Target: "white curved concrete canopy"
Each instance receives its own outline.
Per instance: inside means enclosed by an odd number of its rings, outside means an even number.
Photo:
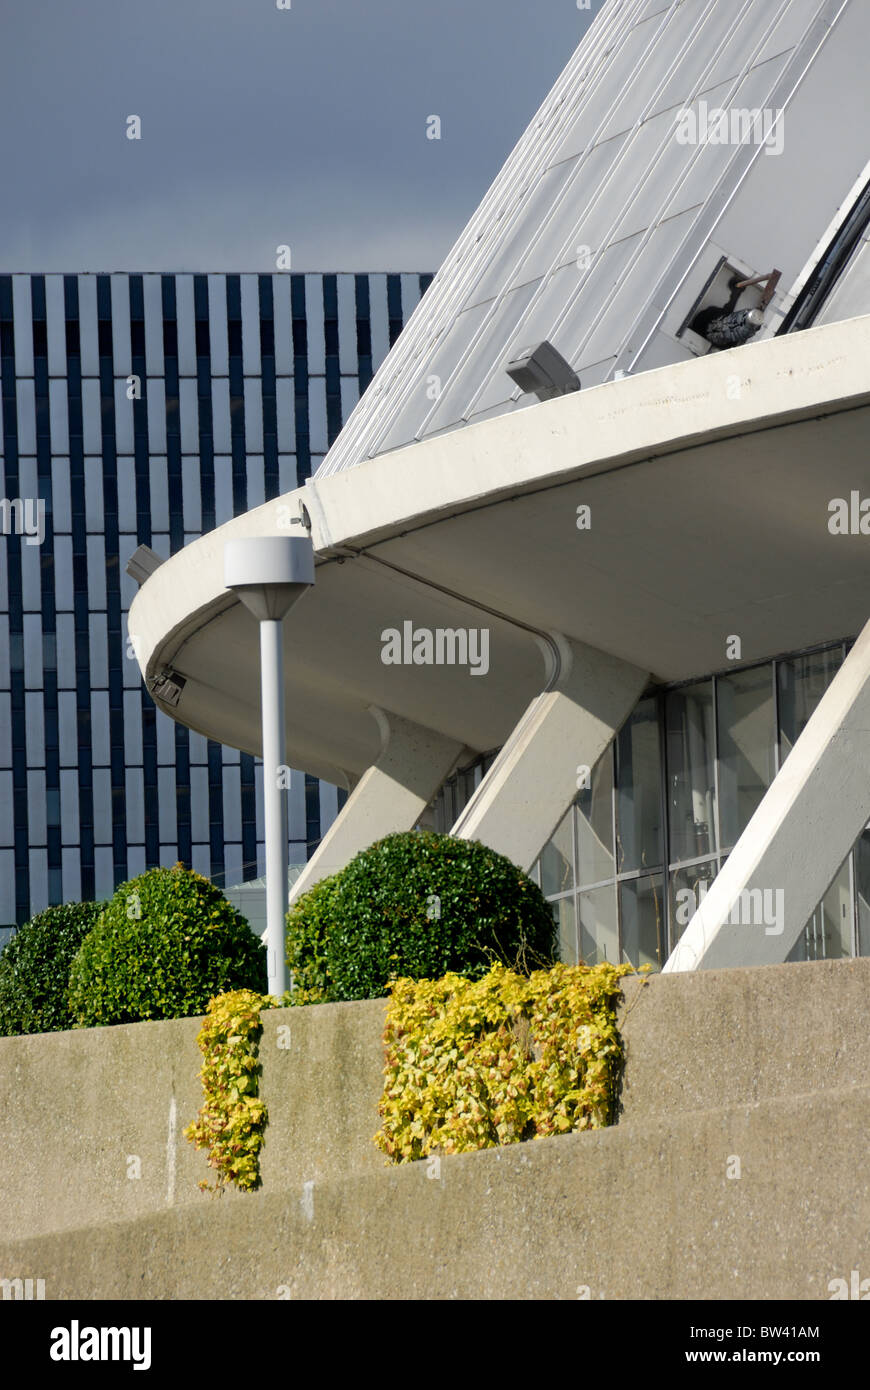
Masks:
[[[430,439],[318,481],[246,514],[184,548],[150,577],[131,606],[130,627],[146,679],[169,666],[187,679],[178,706],[158,705],[186,725],[232,746],[259,753],[259,690],[256,624],[223,585],[223,545],[231,535],[281,534],[303,501],[311,517],[318,581],[286,621],[287,758],[292,765],[341,784],[351,783],[379,755],[380,733],[369,707],[378,706],[481,751],[503,743],[532,698],[557,674],[547,659],[557,648],[545,635],[555,630],[672,682],[725,667],[727,638],[741,637],[743,663],[860,631],[870,608],[868,536],[829,534],[829,502],[857,490],[870,498],[870,318],[860,318],[642,374]],[[490,627],[490,667],[485,677],[456,666],[383,666],[381,632],[408,619],[417,627]],[[579,505],[591,507],[591,530],[576,527]]]

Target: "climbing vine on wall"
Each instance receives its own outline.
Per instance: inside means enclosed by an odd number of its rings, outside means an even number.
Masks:
[[[276,1005],[274,999],[249,990],[237,990],[212,998],[197,1039],[205,1061],[199,1074],[203,1084],[204,1102],[197,1119],[184,1130],[185,1136],[199,1149],[208,1149],[208,1164],[217,1171],[216,1182],[200,1181],[199,1188],[219,1194],[229,1181],[245,1192],[255,1190],[260,1184],[259,1156],[268,1119],[267,1107],[259,1098],[259,1079],[262,1069],[259,1059],[259,1040],[262,1032],[261,1009]]]
[[[396,1164],[438,1153],[452,1154],[577,1130],[605,1127],[613,1122],[623,1055],[616,1014],[622,979],[633,967],[602,964],[593,967],[560,965],[525,976],[497,963],[477,982],[451,972],[438,980],[393,980],[385,1030],[385,1087],[379,1108],[382,1124],[374,1142]],[[204,1061],[200,1072],[205,1100],[197,1118],[183,1133],[198,1149],[205,1148],[217,1179],[200,1183],[200,1188],[219,1194],[229,1182],[245,1192],[260,1186],[259,1158],[268,1121],[267,1107],[259,1097],[261,1010],[291,1002],[240,989],[212,999],[197,1039]]]
[[[615,1013],[621,978],[634,968],[604,963],[593,967],[560,965],[524,977],[497,963],[477,982],[449,973],[439,980],[393,981],[384,1037],[386,1055],[385,1086],[379,1109],[383,1124],[374,1141],[393,1163],[412,1161],[434,1153],[453,1154],[576,1130],[605,1127],[613,1122],[623,1054]]]

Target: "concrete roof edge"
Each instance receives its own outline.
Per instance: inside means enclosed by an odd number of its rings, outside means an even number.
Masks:
[[[373,459],[364,464],[317,480],[249,511],[186,546],[158,568],[139,591],[130,608],[128,626],[143,673],[151,677],[184,635],[202,626],[233,602],[223,584],[223,545],[232,536],[285,534],[303,502],[310,515],[312,540],[319,563],[375,545],[379,541],[518,495],[625,467],[731,435],[747,434],[804,418],[846,411],[870,400],[870,315],[651,371],[493,419]]]
[[[870,398],[870,316],[863,316],[645,372],[423,440],[305,484],[306,503],[327,521],[330,547],[358,549],[392,535],[556,482],[567,482],[733,434],[746,433],[815,414],[845,410]]]

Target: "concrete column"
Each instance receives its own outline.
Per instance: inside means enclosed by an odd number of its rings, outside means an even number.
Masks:
[[[821,701],[664,967],[667,972],[780,963],[785,960],[870,816],[870,626],[869,622]]]
[[[290,900],[294,901],[321,879],[339,871],[361,850],[388,834],[411,829],[453,768],[463,750],[463,744],[373,706],[369,709],[380,727],[382,747],[378,760],[362,775],[341,811],[292,888]]]
[[[550,666],[548,688],[531,703],[450,833],[463,838],[482,841],[526,870],[530,869],[577,794],[579,768],[592,768],[610,744],[639,699],[647,683],[648,674],[602,652],[553,633],[553,646],[545,649]]]

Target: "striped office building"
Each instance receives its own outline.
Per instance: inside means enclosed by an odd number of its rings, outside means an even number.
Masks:
[[[0,466],[3,472],[0,583],[0,927],[3,935],[49,903],[109,896],[116,884],[149,867],[182,861],[226,886],[263,873],[259,760],[190,732],[157,711],[143,684],[127,633],[126,614],[137,587],[125,569],[140,543],[166,558],[197,536],[305,481],[321,461],[432,277],[418,274],[125,274],[0,275]],[[290,787],[290,863],[305,863],[341,806],[345,792],[300,773]]]

